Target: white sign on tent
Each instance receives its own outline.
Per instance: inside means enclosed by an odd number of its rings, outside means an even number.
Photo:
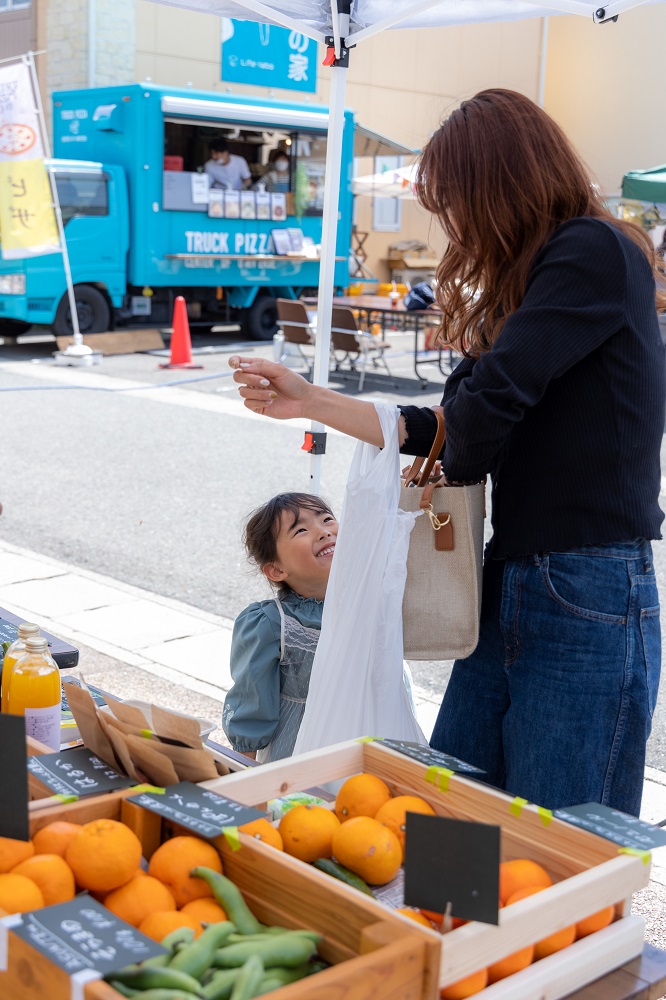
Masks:
[[[332,59],[325,189],[318,302],[317,333],[313,382],[318,385],[327,385],[334,278],[336,229],[337,225],[346,78],[350,47],[390,28],[416,28],[516,20],[562,14],[574,14],[589,18],[599,24],[615,19],[624,11],[648,3],[665,2],[660,0],[581,0],[428,0],[152,0],[159,3],[232,18],[244,18],[282,26],[298,31],[327,45]],[[319,493],[321,455],[312,455],[310,486],[312,493]],[[323,425],[313,421],[312,430],[320,433],[324,431]]]

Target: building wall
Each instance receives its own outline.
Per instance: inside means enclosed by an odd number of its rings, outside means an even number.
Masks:
[[[662,43],[666,36],[666,3],[639,7],[621,14],[617,23],[598,25],[580,17],[554,17],[549,19],[545,107],[561,124],[597,178],[603,190],[609,194],[619,193],[622,177],[627,170],[648,168],[666,162],[666,76]]]
[[[36,50],[35,16],[34,7],[31,3],[24,7],[0,11],[0,60]]]

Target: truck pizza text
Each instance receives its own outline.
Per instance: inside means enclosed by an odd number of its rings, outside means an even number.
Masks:
[[[54,159],[49,162],[56,179],[75,289],[80,330],[83,334],[106,331],[133,322],[169,325],[175,296],[185,296],[191,320],[207,325],[241,323],[245,337],[270,340],[276,329],[276,298],[294,298],[319,284],[319,264],[316,248],[321,240],[328,109],[318,106],[142,84],[125,86],[57,92],[53,95]],[[47,324],[57,336],[71,334],[72,326],[61,254],[0,261],[0,335],[16,336],[33,324]],[[352,220],[351,180],[353,156],[408,151],[359,126],[346,110],[342,148],[342,172],[336,247],[335,284],[340,287],[348,283]],[[229,175],[206,166],[218,141],[223,140],[237,168]]]

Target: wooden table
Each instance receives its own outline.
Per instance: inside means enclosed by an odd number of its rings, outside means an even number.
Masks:
[[[423,390],[428,387],[429,380],[419,373],[419,366],[431,362],[434,354],[440,372],[445,379],[450,374],[454,366],[452,350],[439,348],[434,351],[419,350],[419,336],[430,326],[438,325],[440,312],[437,308],[410,311],[405,308],[404,301],[400,299],[396,306],[392,306],[389,297],[365,294],[356,296],[334,296],[333,306],[348,306],[362,315],[369,329],[371,322],[380,322],[383,340],[389,327],[397,327],[402,330],[414,326],[413,368]],[[317,299],[303,299],[308,306],[316,306]],[[444,361],[447,367],[441,367]]]

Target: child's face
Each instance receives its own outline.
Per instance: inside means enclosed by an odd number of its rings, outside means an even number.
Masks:
[[[338,523],[329,512],[306,509],[300,509],[297,519],[288,511],[283,512],[276,542],[277,560],[263,568],[265,575],[274,582],[285,583],[302,597],[314,597],[320,600],[324,599],[338,530]]]

